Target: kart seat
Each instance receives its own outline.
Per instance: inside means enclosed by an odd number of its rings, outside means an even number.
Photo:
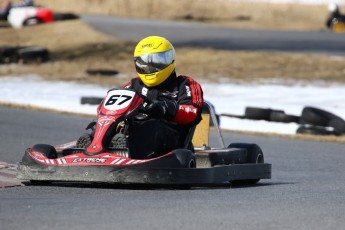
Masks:
[[[221,147],[224,147],[224,143],[223,138],[221,134],[219,125],[213,105],[209,102],[208,101],[204,101],[202,115],[202,119],[200,123],[196,126],[192,128],[191,129],[189,134],[187,138],[186,139],[186,143],[190,142],[190,140],[192,140],[193,146],[197,148],[209,148],[209,140],[210,126],[211,122],[212,122],[218,134],[218,137]]]

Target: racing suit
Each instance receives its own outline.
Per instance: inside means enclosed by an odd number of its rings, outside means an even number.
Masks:
[[[191,136],[186,144],[186,139],[191,131],[201,120],[201,116],[203,101],[203,92],[200,84],[191,78],[186,76],[177,76],[175,71],[161,84],[154,87],[146,87],[139,77],[134,78],[123,87],[137,92],[146,96],[154,102],[169,102],[169,105],[165,107],[166,112],[163,119],[158,119],[152,118],[144,121],[133,119],[132,124],[129,124],[129,138],[128,142],[129,146],[129,152],[131,156],[140,159],[156,157],[178,148],[187,148],[194,151],[191,141]]]

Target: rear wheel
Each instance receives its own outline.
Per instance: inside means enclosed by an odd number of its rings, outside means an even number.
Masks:
[[[175,154],[183,169],[184,168],[194,168],[196,167],[195,154],[191,151],[187,149],[177,149],[173,151]]]
[[[229,145],[229,148],[235,148],[246,149],[247,151],[247,157],[246,159],[247,163],[256,163],[256,164],[260,163],[264,163],[264,158],[263,153],[261,149],[257,144],[243,143],[233,143]]]
[[[264,157],[263,153],[261,149],[258,145],[254,144],[244,143],[233,143],[229,145],[229,148],[235,148],[246,149],[247,151],[247,157],[246,159],[247,163],[255,164],[259,164],[264,163]],[[260,179],[247,179],[249,180],[245,180],[231,181],[232,184],[237,185],[252,185],[257,183]]]

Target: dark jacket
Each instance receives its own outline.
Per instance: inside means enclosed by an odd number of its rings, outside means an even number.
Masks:
[[[146,96],[152,100],[166,101],[166,100],[174,102],[175,105],[167,109],[170,115],[164,120],[157,120],[157,122],[149,122],[136,123],[131,130],[136,130],[131,133],[130,137],[134,138],[136,143],[140,140],[140,145],[130,146],[133,152],[140,152],[144,151],[142,146],[146,144],[148,145],[146,152],[155,152],[154,155],[158,155],[174,149],[188,146],[187,148],[193,149],[191,142],[186,142],[186,138],[190,132],[191,128],[196,125],[201,121],[201,116],[203,101],[203,92],[200,84],[191,78],[186,76],[177,76],[174,71],[168,78],[168,79],[158,86],[154,87],[146,87],[139,77],[136,77],[122,87],[134,90],[137,92]],[[155,136],[156,139],[150,139],[150,136]],[[162,145],[153,147],[153,145],[161,144]]]
[[[200,84],[191,78],[183,75],[177,76],[174,71],[169,78],[161,84],[155,87],[146,87],[139,77],[134,78],[123,87],[135,90],[137,92],[146,96],[152,100],[157,100],[164,101],[162,100],[176,101],[178,105],[176,111],[169,111],[171,114],[171,118],[167,121],[179,125],[193,126],[197,124],[201,121],[201,116],[203,101],[203,92]]]
[[[345,23],[345,15],[342,15],[338,10],[330,14],[326,21],[326,25],[329,29],[330,28],[332,27],[332,23],[336,20],[339,22],[341,22]]]

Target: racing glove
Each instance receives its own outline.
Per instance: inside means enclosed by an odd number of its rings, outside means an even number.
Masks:
[[[178,110],[178,103],[175,101],[153,101],[153,102],[144,108],[144,111],[149,117],[157,119],[164,119],[168,121],[171,121],[175,116]]]

